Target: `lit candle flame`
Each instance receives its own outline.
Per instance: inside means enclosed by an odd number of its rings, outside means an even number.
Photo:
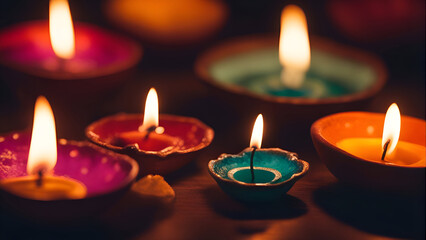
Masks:
[[[50,36],[52,47],[54,51],[57,56],[63,59],[70,59],[74,56],[75,52],[75,45],[74,30],[69,5],[67,0],[50,0],[50,5],[49,26]]]
[[[394,150],[398,142],[400,134],[401,120],[400,112],[398,107],[396,103],[392,103],[394,104],[391,104],[386,113],[384,124],[382,140],[382,147],[383,149],[387,141],[390,141],[389,146],[388,144],[387,155],[391,154]]]
[[[281,29],[279,45],[279,58],[280,62],[283,67],[281,78],[285,86],[296,88],[300,87],[310,66],[311,57],[308,33],[307,22],[305,15],[302,9],[295,5],[288,5],[283,9],[281,17]]]
[[[35,105],[33,127],[28,160],[27,167],[27,173],[30,175],[34,175],[40,172],[48,172],[52,170],[55,166],[57,161],[57,148],[56,137],[55,122],[53,113],[50,105],[46,98],[42,96],[37,98]]]
[[[250,143],[250,147],[253,148],[261,148],[263,132],[263,115],[261,114],[259,114],[256,119],[253,129],[251,138]]]
[[[142,125],[140,125],[139,130],[141,132],[147,131],[150,128],[154,127],[158,127],[159,123],[159,113],[158,100],[158,96],[156,90],[153,88],[151,88],[148,93],[146,100],[144,113],[144,117]]]

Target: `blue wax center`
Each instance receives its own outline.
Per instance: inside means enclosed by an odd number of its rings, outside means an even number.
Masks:
[[[278,50],[272,47],[239,54],[223,59],[222,59],[211,66],[210,72],[217,82],[226,86],[228,85],[240,87],[255,94],[282,97],[290,97],[321,98],[336,97],[344,95],[353,94],[369,88],[373,85],[376,78],[376,74],[372,67],[361,62],[357,62],[352,60],[314,49],[312,51],[311,65],[309,70],[306,74],[303,83],[296,88],[286,85],[281,79],[282,65],[279,63]]]
[[[281,174],[281,178],[275,181],[275,183],[279,183],[287,180],[293,176],[293,174],[301,172],[303,168],[303,164],[299,163],[300,162],[294,160],[290,160],[288,155],[268,150],[262,149],[258,149],[256,152],[253,160],[254,166],[258,170],[262,170],[258,167],[268,168],[276,170]],[[250,166],[250,161],[251,151],[246,151],[242,156],[236,155],[230,155],[221,161],[217,162],[214,166],[214,171],[218,174],[223,178],[232,180],[228,176],[228,172],[236,168],[245,168]],[[245,172],[239,173],[247,177],[247,180],[245,180],[236,173],[234,173],[234,179],[244,182],[251,183],[251,176],[249,168],[247,174],[243,173]],[[268,173],[263,173],[260,175],[255,172],[256,182],[260,183],[260,178],[265,179],[264,174],[268,176]],[[267,182],[271,181],[275,176],[268,178],[269,181],[263,180],[263,181]],[[271,175],[275,175],[272,172]]]
[[[248,183],[269,183],[275,178],[275,174],[270,171],[265,170],[261,169],[254,169],[254,173],[255,179],[254,177],[254,182],[252,182],[252,177],[250,169],[243,169],[234,173],[234,178],[238,181]]]
[[[281,76],[281,69],[275,69],[277,70],[265,73],[259,73],[243,76],[239,79],[235,79],[235,83],[255,93],[275,96],[298,97],[320,98],[342,96],[352,92],[344,86],[334,81],[327,80],[311,71],[307,73],[305,78],[300,87],[295,88],[286,86],[282,83]]]

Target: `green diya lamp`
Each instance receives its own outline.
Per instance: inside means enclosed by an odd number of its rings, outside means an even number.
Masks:
[[[260,113],[257,118],[254,126],[249,148],[236,155],[226,154],[222,154],[218,159],[212,160],[208,163],[209,172],[224,192],[236,199],[248,202],[259,202],[274,201],[280,199],[294,184],[298,180],[305,175],[309,168],[309,163],[298,158],[297,154],[293,153],[277,148],[261,148],[263,129],[263,118]]]
[[[281,110],[291,110],[295,116],[304,113],[308,115],[314,115],[317,110],[324,112],[333,112],[349,105],[353,106],[374,96],[384,86],[386,79],[386,71],[382,61],[367,53],[349,48],[326,40],[317,38],[309,39],[306,19],[302,10],[297,6],[289,5],[282,12],[280,40],[267,36],[253,36],[233,39],[209,50],[200,56],[195,64],[196,71],[201,80],[230,96],[238,96],[242,105],[251,106],[255,103],[260,103],[269,106],[274,105]]]

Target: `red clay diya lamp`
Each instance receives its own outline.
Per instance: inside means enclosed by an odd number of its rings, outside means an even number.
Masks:
[[[200,150],[208,146],[214,138],[214,131],[209,127],[200,121],[194,118],[169,115],[163,114],[159,115],[158,104],[158,99],[156,91],[152,87],[148,94],[146,102],[144,115],[140,114],[120,114],[103,118],[89,125],[86,130],[86,135],[89,140],[101,146],[119,153],[127,154],[138,161],[140,165],[140,174],[144,175],[149,174],[167,174],[173,172],[188,163],[196,157]]]
[[[228,8],[226,4],[223,0],[206,1],[204,0],[182,0],[178,1],[172,0],[109,0],[106,5],[106,14],[113,23],[142,38],[152,44],[166,46],[190,46],[207,39],[219,31],[226,21],[228,14]]]
[[[254,125],[249,148],[236,155],[226,154],[222,154],[218,159],[212,160],[208,163],[209,172],[224,192],[239,200],[251,202],[264,201],[273,201],[278,199],[284,195],[293,185],[298,180],[305,175],[309,168],[309,164],[298,158],[296,154],[277,148],[261,148],[263,129],[263,117],[260,113]]]
[[[9,205],[29,216],[43,218],[47,220],[64,220],[68,218],[87,216],[101,209],[120,197],[131,185],[137,176],[138,166],[134,160],[126,156],[110,152],[89,143],[69,141],[62,139],[57,146],[54,116],[49,103],[44,97],[40,97],[36,100],[33,129],[31,137],[27,132],[9,134],[0,138],[0,191],[3,198]]]
[[[0,31],[0,65],[6,69],[4,78],[14,87],[18,88],[24,92],[22,95],[28,95],[32,97],[31,102],[40,94],[46,95],[50,99],[56,101],[66,99],[75,103],[85,95],[90,100],[96,99],[97,95],[113,89],[121,83],[131,68],[140,60],[142,51],[140,46],[133,41],[95,26],[78,23],[74,26],[67,0],[50,0],[50,21],[33,21],[19,24]]]
[[[389,108],[386,115],[376,113],[360,112],[348,112],[331,115],[318,120],[313,124],[311,130],[312,138],[318,153],[329,169],[338,179],[359,187],[385,191],[407,193],[424,192],[424,183],[426,163],[426,146],[425,142],[426,134],[426,121],[406,116],[401,116],[397,106],[394,102]]]
[[[309,38],[306,18],[302,10],[293,4],[283,8],[281,20],[281,32],[279,40],[275,37],[261,36],[252,36],[234,39],[208,50],[198,58],[195,68],[201,80],[231,96],[238,96],[242,103],[250,106],[254,103],[263,103],[269,105],[276,105],[282,111],[284,107],[297,115],[303,112],[310,116],[316,112],[311,109],[322,107],[325,112],[335,108],[340,108],[343,103],[351,103],[358,102],[372,97],[382,88],[385,82],[386,71],[381,61],[370,54],[333,43],[324,39],[316,38]]]

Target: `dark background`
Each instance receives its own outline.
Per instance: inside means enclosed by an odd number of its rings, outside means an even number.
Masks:
[[[278,147],[296,152],[311,164],[310,173],[290,190],[288,198],[273,206],[249,206],[234,201],[222,193],[206,171],[207,161],[216,157],[222,152],[235,153],[247,146],[255,115],[245,115],[244,108],[237,109],[225,99],[221,98],[198,80],[193,71],[193,64],[198,54],[224,39],[250,34],[279,33],[279,18],[282,7],[295,1],[263,1],[259,0],[243,1],[227,1],[230,8],[229,18],[223,29],[211,39],[191,48],[176,48],[167,50],[144,44],[144,55],[133,76],[95,111],[90,121],[117,112],[140,112],[149,87],[156,87],[159,94],[161,112],[197,117],[215,129],[216,136],[214,142],[202,156],[177,174],[166,178],[178,194],[175,204],[167,210],[162,209],[149,214],[128,196],[116,206],[120,211],[111,210],[100,216],[72,227],[61,225],[52,228],[44,225],[38,226],[0,208],[0,239],[28,238],[116,238],[143,237],[155,239],[220,239],[256,237],[264,239],[293,239],[297,238],[324,239],[355,239],[422,238],[424,234],[424,197],[413,198],[356,190],[339,183],[317,158],[310,139],[306,132],[310,125],[303,126],[301,135],[286,135],[285,126],[268,126],[268,119],[274,116],[265,116],[264,147]],[[377,55],[385,62],[389,77],[386,85],[370,104],[358,109],[383,113],[392,102],[397,102],[403,114],[425,119],[424,30],[424,1],[380,1],[374,13],[379,15],[394,14],[382,7],[396,4],[395,10],[405,7],[407,3],[422,6],[423,16],[400,29],[395,25],[395,31],[387,36],[383,32],[396,23],[390,18],[387,26],[377,30],[377,36],[371,39],[363,40],[343,33],[336,27],[329,11],[329,6],[334,1],[296,1],[304,10],[307,16],[310,34],[328,38],[334,41],[371,52]],[[48,18],[48,0],[36,1],[0,1],[0,29],[24,21]],[[4,133],[30,127],[32,123],[32,112],[23,115],[12,89],[0,87],[0,132]],[[127,34],[109,24],[101,10],[105,1],[70,0],[70,6],[74,21],[92,23],[123,34]],[[67,125],[59,127],[59,137],[83,139],[82,126]],[[3,82],[8,77],[1,73]]]

